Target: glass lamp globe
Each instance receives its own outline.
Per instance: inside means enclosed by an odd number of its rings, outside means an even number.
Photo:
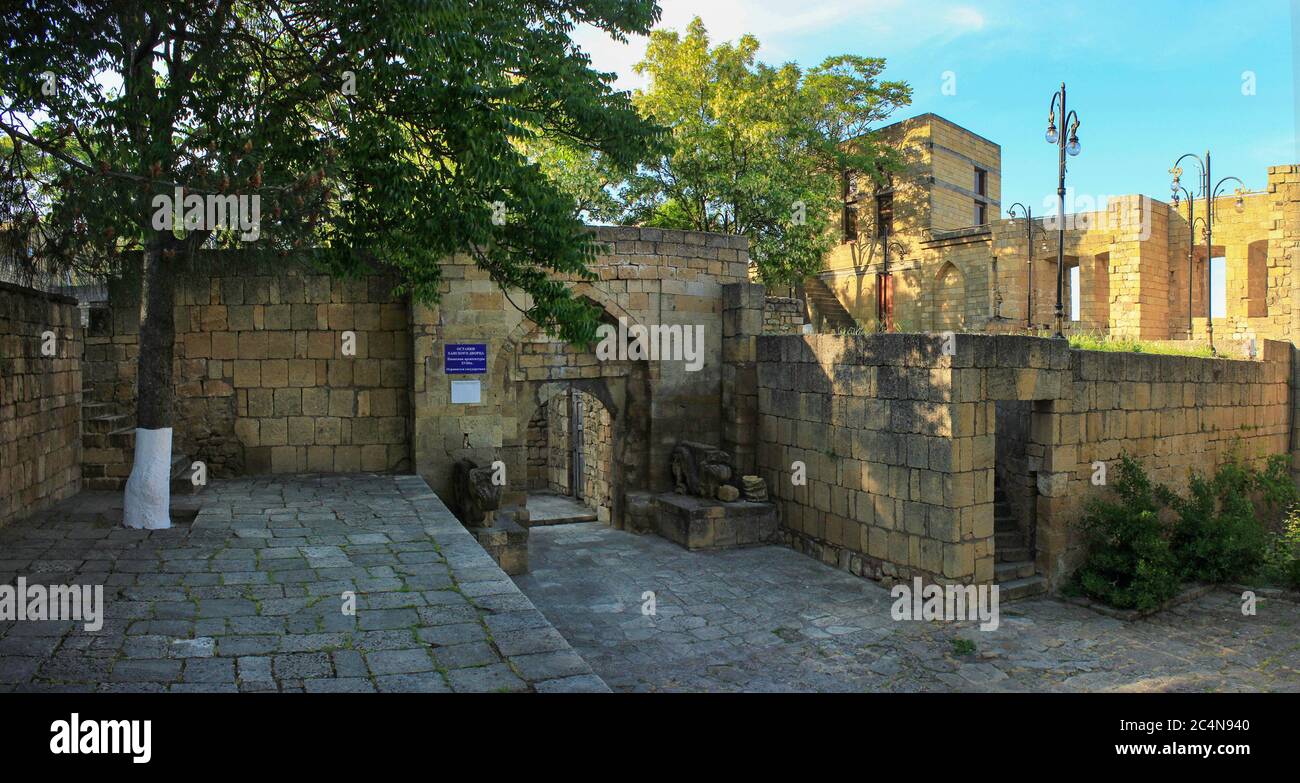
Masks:
[[[1052,144],[1057,143],[1059,137],[1056,129],[1054,126],[1050,126],[1046,132],[1045,137],[1047,143]]]
[[[1067,143],[1066,150],[1067,153],[1072,156],[1077,156],[1081,150],[1081,146],[1077,138],[1073,138]]]

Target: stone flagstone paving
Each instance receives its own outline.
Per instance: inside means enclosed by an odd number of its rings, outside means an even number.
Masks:
[[[130,531],[95,509],[104,507],[101,493],[85,493],[0,531],[0,583],[28,582],[104,584],[107,620],[98,632],[87,632],[79,622],[0,621],[0,692],[40,690],[81,691],[608,691],[605,685],[506,577],[419,477],[363,474],[216,481],[203,493],[197,518],[166,531]],[[356,593],[356,615],[342,612],[345,591]]]
[[[1300,604],[1260,600],[1257,617],[1242,616],[1239,596],[1222,589],[1143,621],[1125,622],[1046,597],[1002,605],[1000,629],[983,633],[972,623],[895,622],[890,615],[893,599],[886,588],[837,570],[781,546],[692,553],[654,535],[636,536],[594,522],[531,530],[531,572],[515,581],[612,689],[636,691],[1097,691],[1101,690],[1184,691],[1300,690]],[[644,592],[655,592],[657,615],[642,615]],[[975,653],[959,654],[954,639],[973,640]]]

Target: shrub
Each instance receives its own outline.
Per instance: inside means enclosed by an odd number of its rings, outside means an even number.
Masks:
[[[1258,486],[1258,474],[1236,460],[1222,464],[1212,480],[1194,472],[1189,481],[1189,498],[1170,497],[1170,504],[1179,516],[1171,537],[1171,546],[1179,564],[1179,575],[1184,578],[1216,583],[1241,580],[1257,572],[1263,561],[1267,542],[1264,526],[1258,518],[1249,493]]]
[[[1284,511],[1294,514],[1296,505],[1300,498],[1295,482],[1291,474],[1291,459],[1288,455],[1278,454],[1268,458],[1265,468],[1254,475],[1255,486],[1272,512]]]
[[[1270,535],[1264,556],[1260,575],[1265,582],[1284,585],[1294,589],[1300,589],[1300,506],[1293,506],[1279,531]]]
[[[1112,488],[1118,496],[1118,502],[1104,499],[1094,499],[1089,502],[1082,520],[1082,525],[1088,545],[1087,559],[1076,575],[1077,586],[1086,595],[1117,607],[1144,610],[1155,609],[1178,593],[1180,586],[1177,563],[1158,517],[1160,506],[1155,489],[1138,462],[1126,456],[1121,459]]]

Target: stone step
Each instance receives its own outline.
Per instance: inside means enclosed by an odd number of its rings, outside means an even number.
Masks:
[[[1005,547],[1024,546],[1025,542],[1022,533],[1017,529],[997,529],[995,526],[995,544],[999,549]]]
[[[130,426],[133,430],[132,417],[124,414],[115,414],[111,413],[86,417],[83,409],[83,417],[82,434],[98,434],[109,433]]]
[[[1033,576],[1035,572],[1035,564],[1026,558],[1025,560],[1006,562],[999,562],[995,564],[995,578],[998,583],[1010,582],[1016,579]]]
[[[1028,547],[1022,546],[1015,546],[1011,547],[997,547],[996,552],[996,562],[1001,563],[1007,562],[1010,563],[1017,562],[1031,559],[1031,553]]]
[[[1047,581],[1041,576],[1034,576],[1016,579],[1003,583],[999,583],[999,602],[1006,602],[1018,600],[1043,594],[1047,592]]]

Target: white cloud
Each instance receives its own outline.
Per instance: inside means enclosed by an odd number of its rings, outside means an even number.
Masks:
[[[978,31],[983,29],[987,23],[983,14],[977,9],[967,6],[960,6],[950,9],[945,18],[950,23],[960,31]]]

